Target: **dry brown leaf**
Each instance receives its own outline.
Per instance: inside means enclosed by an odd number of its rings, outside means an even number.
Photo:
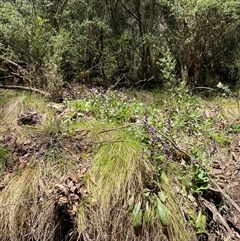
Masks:
[[[74,203],[71,208],[72,209],[69,209],[67,210],[70,215],[76,215],[77,211],[77,208],[78,204],[76,203]]]
[[[17,171],[18,169],[18,163],[14,165],[13,170],[13,171]]]
[[[233,172],[231,169],[227,169],[224,173],[225,176],[227,177],[232,176]]]
[[[56,188],[58,192],[62,193],[66,196],[70,195],[69,194],[69,191],[68,190],[64,185],[60,184],[57,184],[54,186],[55,190]]]
[[[67,185],[68,189],[72,188],[74,185],[73,181],[72,180],[68,180],[70,181],[67,181]]]
[[[68,198],[64,197],[65,196],[60,196],[58,200],[60,204],[65,204],[69,202]]]
[[[77,213],[77,204],[75,202],[72,206],[72,213],[75,214]]]
[[[24,168],[27,164],[26,162],[21,162],[18,166],[18,170],[20,170]]]
[[[77,187],[75,185],[70,188],[70,192],[75,193],[77,189]]]
[[[221,169],[213,168],[212,170],[212,174],[215,175],[219,175],[223,174],[223,173]]]
[[[229,163],[228,162],[224,162],[220,164],[220,169],[221,167],[222,171],[226,170],[229,165]]]
[[[78,176],[75,174],[71,176],[71,179],[74,184],[78,183]]]
[[[76,194],[72,193],[69,195],[69,199],[72,201],[77,201],[81,198]]]
[[[95,179],[91,173],[90,171],[89,173],[89,177],[91,182],[95,185],[97,185],[96,181],[95,180]]]

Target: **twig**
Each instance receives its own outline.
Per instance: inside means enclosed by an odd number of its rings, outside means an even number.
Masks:
[[[216,188],[217,189],[213,189],[216,191],[222,194],[231,204],[240,214],[240,208],[234,200],[232,199],[231,198],[228,194],[224,192],[222,188],[215,182],[211,179],[210,180],[212,183]]]
[[[196,87],[192,89],[203,89],[207,90],[216,91],[216,89],[208,87]]]
[[[130,127],[131,126],[136,125],[136,123],[132,123],[130,124],[126,124],[126,125],[114,128],[103,130],[97,133],[98,134],[100,134],[108,132],[115,131]]]
[[[44,96],[49,98],[51,96],[50,93],[34,88],[22,86],[14,85],[0,85],[0,88],[5,89],[12,89],[25,90],[32,91],[40,94]]]
[[[0,59],[4,60],[4,61],[9,63],[13,65],[18,68],[23,69],[25,71],[27,70],[24,69],[19,65],[13,61],[6,58],[0,55]]]
[[[163,136],[166,140],[170,142],[174,148],[185,155],[189,161],[193,161],[192,162],[196,160],[189,154],[184,150],[178,147],[174,142],[175,141],[173,141],[168,137],[159,131],[157,130],[158,133]]]
[[[21,72],[24,74],[27,74],[28,72],[18,64],[15,62],[0,55],[0,59],[1,59],[6,62],[18,68],[20,71]],[[20,76],[16,73],[12,73],[18,76],[19,77],[23,77],[21,78],[26,79],[30,84],[32,81],[30,79],[25,76]]]
[[[214,204],[208,201],[202,197],[199,197],[200,201],[212,212],[213,216],[213,220],[216,221],[220,222],[225,228],[229,234],[229,235],[232,239],[234,236],[234,235],[231,230],[229,226],[226,221],[219,212],[216,208]]]
[[[120,75],[118,79],[115,84],[114,84],[107,89],[109,90],[107,91],[112,90],[119,84],[121,80],[125,78],[125,74],[121,74],[123,75]]]

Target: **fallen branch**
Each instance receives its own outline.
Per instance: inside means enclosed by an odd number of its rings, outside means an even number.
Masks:
[[[14,85],[0,85],[0,88],[3,89],[12,89],[25,90],[30,91],[41,94],[42,95],[48,98],[51,96],[50,93],[34,88],[22,86]]]
[[[32,81],[24,75],[27,74],[28,73],[25,69],[15,62],[0,55],[0,59],[1,59],[6,62],[14,66],[18,69],[19,69],[20,73],[25,74],[23,75],[25,76],[19,76],[19,74],[17,73],[13,73],[11,74],[17,75],[17,76],[22,78],[26,80],[27,80],[28,83],[32,83],[30,82]]]
[[[27,70],[24,69],[19,65],[13,61],[6,58],[2,56],[0,56],[0,59],[4,60],[4,61],[9,63],[14,66],[25,71]]]
[[[234,235],[231,230],[231,229],[224,218],[223,217],[219,212],[213,203],[212,203],[208,201],[202,197],[199,197],[199,199],[205,206],[206,207],[211,211],[213,215],[213,219],[215,222],[219,222],[224,226],[228,233],[231,238],[235,237],[234,236]]]
[[[225,193],[221,187],[215,182],[211,179],[210,180],[212,183],[216,188],[217,189],[212,189],[213,191],[218,192],[224,196],[236,210],[240,213],[240,208],[235,201],[231,199],[229,195]]]
[[[108,88],[108,91],[113,90],[121,81],[121,80],[125,78],[125,74],[121,75],[120,75],[116,83]]]

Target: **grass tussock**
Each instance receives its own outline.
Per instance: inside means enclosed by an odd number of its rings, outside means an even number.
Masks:
[[[113,133],[115,141],[111,141],[102,145],[98,151],[91,167],[90,172],[95,181],[89,179],[88,187],[92,197],[92,204],[88,216],[88,227],[91,231],[90,235],[94,235],[94,240],[126,240],[127,236],[134,237],[134,231],[131,222],[131,215],[128,209],[128,200],[133,192],[139,192],[142,185],[142,177],[143,163],[141,159],[141,147],[138,141],[134,140],[124,132],[120,131],[121,132]],[[84,231],[82,235],[86,235]]]
[[[1,193],[0,198],[0,206],[1,210],[0,221],[0,240],[4,241],[13,240],[40,240],[47,241],[53,240],[54,234],[54,230],[56,226],[54,208],[54,201],[49,199],[41,203],[41,200],[44,196],[44,187],[41,174],[41,169],[36,167],[33,168],[29,167],[15,175]]]
[[[41,122],[35,127],[28,128],[28,131],[32,131],[43,132],[48,132],[56,123],[56,122],[53,110],[47,107],[46,98],[41,98],[37,95],[33,93],[25,92],[21,92],[21,94],[15,95],[17,94],[9,90],[9,93],[4,95],[0,102],[0,119],[4,120],[6,126],[10,126],[11,128],[15,128],[19,129],[18,122],[18,118],[21,113],[28,112],[35,112],[41,114]]]
[[[94,192],[96,196],[105,202],[110,201],[113,205],[115,198],[118,199],[127,188],[130,181],[138,185],[142,183],[141,178],[141,173],[143,166],[143,160],[141,159],[142,151],[140,143],[132,138],[126,133],[121,131],[116,133],[115,134],[115,138],[107,143],[107,142],[102,145],[96,154],[94,162],[91,168],[91,172],[95,179],[98,185],[93,188],[92,192]],[[109,194],[112,194],[112,197],[109,197]],[[106,200],[110,198],[112,200]]]
[[[169,189],[170,184],[170,180],[161,183],[159,178],[158,189],[164,191],[166,198],[166,206],[170,222],[168,227],[163,226],[157,214],[157,203],[158,199],[156,193],[150,193],[151,197],[146,195],[146,190],[149,185],[152,185],[156,171],[150,161],[144,156],[141,142],[137,139],[130,132],[126,131],[117,131],[110,134],[105,132],[100,138],[103,142],[103,144],[96,153],[94,161],[91,166],[87,180],[89,193],[91,198],[82,203],[78,210],[78,230],[81,237],[88,237],[94,240],[117,240],[119,241],[132,240],[191,240],[191,233],[185,229],[185,223],[183,218],[173,189]],[[140,202],[143,215],[140,226],[134,226],[133,219],[133,208]],[[103,141],[104,137],[110,142]],[[134,196],[134,201],[132,202]]]

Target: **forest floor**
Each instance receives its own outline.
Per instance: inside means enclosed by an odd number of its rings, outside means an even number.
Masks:
[[[215,241],[240,240],[240,111],[237,96],[220,93],[208,98],[198,95],[191,95],[185,91],[159,92],[129,90],[119,91],[106,91],[76,85],[67,88],[64,103],[53,103],[34,94],[7,90],[1,90],[0,111],[0,223],[0,240],[55,240],[79,240],[83,241],[94,240],[202,240]]]

